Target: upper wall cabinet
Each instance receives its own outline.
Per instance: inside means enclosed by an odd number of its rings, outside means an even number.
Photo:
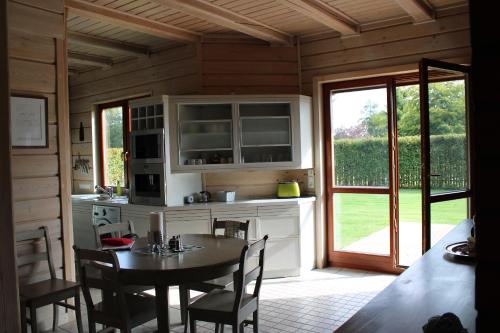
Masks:
[[[169,96],[170,122],[171,160],[171,169],[175,172],[219,171],[237,169],[289,169],[312,168],[313,164],[312,133],[312,113],[310,97],[297,95],[268,95],[264,96],[244,95],[231,95],[227,96]]]

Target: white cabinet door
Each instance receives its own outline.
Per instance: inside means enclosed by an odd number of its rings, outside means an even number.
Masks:
[[[92,215],[92,205],[87,202],[81,203],[77,203],[73,202],[73,222],[74,244],[81,248],[92,249],[96,248],[95,233],[93,228]]]
[[[293,237],[298,237],[300,232],[299,226],[300,222],[300,218],[297,216],[288,216],[286,217],[260,218],[260,231],[261,237],[268,235],[272,239],[278,238]]]
[[[270,239],[267,241],[265,253],[264,272],[264,277],[269,278],[291,276],[298,276],[300,273],[300,247],[298,238],[288,238],[284,239]]]

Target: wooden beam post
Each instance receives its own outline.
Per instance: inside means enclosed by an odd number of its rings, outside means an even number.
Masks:
[[[184,12],[189,15],[194,16],[215,24],[264,40],[271,43],[285,45],[293,45],[293,40],[292,36],[252,19],[208,2],[197,0],[192,0],[188,1],[182,0],[153,0],[151,1],[167,7]]]
[[[171,25],[133,15],[125,12],[79,0],[65,0],[65,6],[69,9],[69,13],[80,16],[96,19],[105,22],[111,23],[121,27],[167,39],[183,42],[195,42],[200,39],[200,35],[194,32]]]
[[[127,43],[120,42],[115,40],[107,39],[80,33],[72,32],[68,32],[67,36],[70,44],[74,44],[84,46],[90,46],[94,48],[99,49],[103,51],[110,51],[119,52],[127,55],[136,56],[144,56],[150,54],[148,47],[144,46]]]
[[[0,78],[0,122],[0,227],[2,231],[2,240],[0,244],[0,333],[17,332],[20,330],[18,284],[17,278],[16,255],[14,235],[12,196],[11,159],[10,136],[10,95],[9,82],[8,39],[7,0],[0,3]]]
[[[304,15],[326,26],[339,32],[343,35],[355,35],[359,34],[359,23],[350,17],[338,10],[320,1],[300,0],[279,0],[279,2],[303,15]]]
[[[419,23],[434,20],[435,18],[435,13],[432,7],[430,7],[427,3],[422,0],[394,0],[413,18],[414,22]]]

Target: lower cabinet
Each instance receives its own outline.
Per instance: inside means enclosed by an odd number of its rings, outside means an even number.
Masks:
[[[300,243],[299,238],[287,238],[277,239],[269,238],[266,246],[264,266],[264,278],[271,278],[291,276],[296,276],[300,275]]]

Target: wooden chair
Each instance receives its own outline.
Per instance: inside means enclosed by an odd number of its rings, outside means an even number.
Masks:
[[[181,322],[186,325],[187,311],[187,307],[191,301],[190,294],[190,290],[200,291],[206,293],[215,289],[224,289],[233,283],[233,275],[228,275],[223,277],[207,281],[196,283],[192,283],[185,285],[179,285],[179,291],[181,314]],[[218,230],[223,230],[224,236],[234,238],[241,238],[248,241],[248,233],[250,221],[248,220],[245,222],[226,220],[219,220],[215,217],[212,227],[212,235],[216,235]]]
[[[45,252],[39,252],[27,255],[22,255],[17,257],[17,267],[31,264],[35,264],[41,261],[47,261],[50,275],[50,279],[20,286],[19,289],[21,309],[22,332],[27,332],[27,322],[30,323],[32,333],[38,332],[36,310],[40,307],[51,304],[53,304],[53,331],[58,325],[58,306],[60,306],[74,310],[76,313],[76,317],[78,332],[83,333],[80,306],[80,284],[78,283],[57,278],[54,268],[51,249],[51,245],[47,227],[45,226],[35,230],[16,232],[16,242],[40,241],[43,237],[45,244]],[[70,298],[74,298],[76,305],[71,305],[66,302]],[[29,308],[30,314],[30,318],[26,320],[26,308]]]
[[[74,246],[77,264],[81,281],[82,289],[88,310],[89,332],[96,333],[96,323],[102,324],[107,328],[99,332],[107,331],[110,328],[116,328],[121,330],[121,332],[130,333],[132,328],[136,327],[156,318],[156,307],[155,298],[142,295],[125,293],[124,288],[119,277],[120,271],[120,266],[114,251],[101,251],[81,249]],[[91,288],[99,290],[104,296],[101,302],[95,304],[90,291]]]
[[[260,289],[263,275],[265,245],[268,238],[267,234],[263,239],[243,248],[240,258],[239,267],[238,271],[234,273],[234,291],[222,290],[213,290],[189,305],[187,309],[190,323],[190,333],[196,333],[196,320],[216,323],[216,332],[218,332],[218,324],[221,324],[221,333],[224,329],[224,325],[231,325],[234,333],[243,333],[244,324],[253,324],[253,333],[258,333],[258,306]],[[258,254],[258,265],[250,269],[248,263],[248,259]],[[255,279],[256,283],[252,294],[246,293],[246,286]],[[246,319],[252,314],[252,320]]]
[[[129,220],[128,222],[108,224],[102,225],[93,225],[94,229],[97,248],[101,248],[102,246],[101,240],[101,236],[106,234],[110,234],[114,237],[121,237],[127,234],[134,234],[135,232],[134,226],[133,222]]]

